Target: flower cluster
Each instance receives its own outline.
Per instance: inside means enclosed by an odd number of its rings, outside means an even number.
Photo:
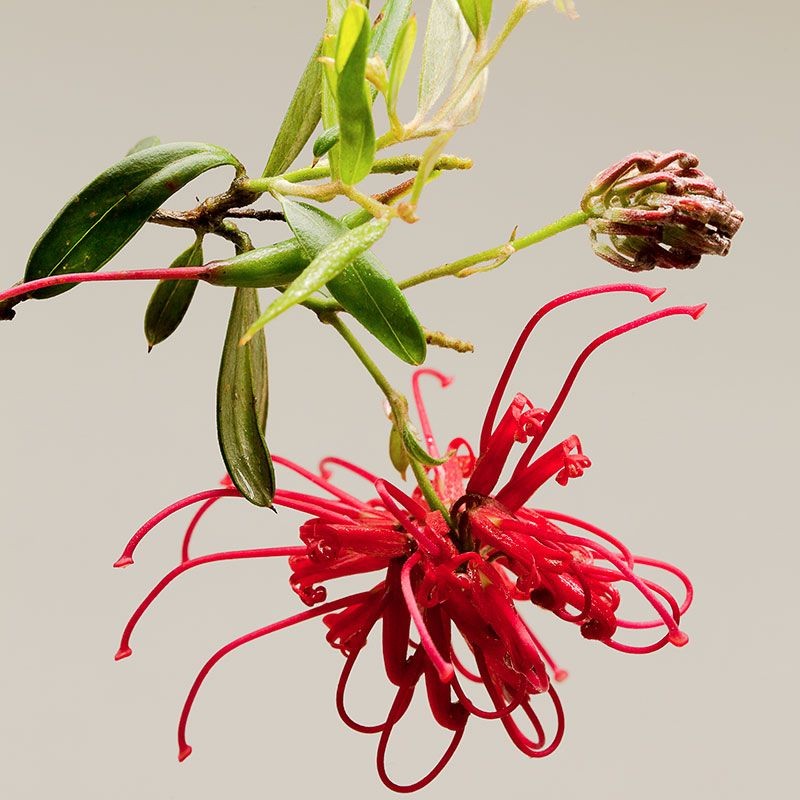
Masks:
[[[125,628],[117,658],[130,656],[130,637],[142,614],[171,581],[193,567],[223,560],[288,557],[291,586],[308,609],[234,640],[214,654],[199,673],[187,697],[179,722],[179,756],[182,761],[192,752],[184,737],[190,709],[207,674],[220,659],[241,645],[307,619],[322,617],[328,641],[345,659],[335,698],[341,719],[354,730],[379,736],[376,765],[385,786],[404,793],[427,785],[451,759],[471,718],[499,720],[514,745],[528,757],[544,757],[558,748],[564,734],[564,713],[554,684],[566,676],[532,629],[521,608],[535,605],[578,627],[583,637],[625,652],[643,653],[688,642],[679,624],[692,599],[691,584],[683,572],[668,563],[638,556],[612,535],[576,517],[528,505],[540,487],[552,479],[564,486],[592,465],[574,434],[539,452],[584,362],[602,343],[656,320],[677,314],[698,318],[704,307],[675,306],[649,314],[598,336],[580,353],[552,404],[546,410],[519,393],[504,408],[503,398],[518,359],[532,331],[546,314],[565,303],[608,292],[638,293],[653,301],[665,291],[628,283],[584,289],[555,299],[538,311],[522,332],[490,401],[476,454],[464,439],[453,439],[441,460],[420,392],[420,379],[430,375],[446,385],[450,379],[431,369],[418,370],[413,379],[421,430],[431,456],[442,463],[428,472],[441,506],[433,509],[418,489],[410,493],[338,457],[323,460],[318,474],[280,457],[276,463],[303,476],[327,496],[278,490],[274,504],[309,514],[300,529],[301,546],[222,552],[190,559],[189,542],[199,518],[218,499],[239,494],[229,483],[179,501],[151,519],[132,538],[116,565],[130,565],[139,542],[157,523],[182,508],[202,502],[185,535],[182,561],[146,597]],[[452,733],[451,743],[438,761],[419,781],[401,786],[386,773],[385,754],[392,732],[423,683],[434,722]],[[383,720],[368,724],[353,720],[345,705],[346,689],[353,667],[373,634],[381,639],[385,676],[397,691]],[[357,473],[370,485],[370,498],[362,501],[330,480],[335,466]],[[340,576],[373,575],[369,589],[329,601],[328,589]],[[628,585],[653,609],[645,619],[631,618],[622,610],[621,587]],[[626,641],[623,633],[632,629],[655,631],[648,643]],[[683,589],[680,599],[656,577],[659,573]],[[550,705],[550,711],[537,707],[540,700]],[[470,682],[485,696],[480,702]]]
[[[590,235],[594,252],[611,263],[630,271],[643,271],[658,267],[683,269],[697,267],[703,254],[726,255],[730,247],[731,239],[743,222],[743,215],[727,198],[710,177],[698,169],[698,157],[683,151],[663,153],[647,151],[633,154],[598,174],[586,190],[581,204],[583,211],[589,214]],[[599,234],[607,236],[610,245],[597,238]]]

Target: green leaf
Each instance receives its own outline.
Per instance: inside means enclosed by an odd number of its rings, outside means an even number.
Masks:
[[[402,437],[396,426],[392,425],[389,438],[389,455],[391,463],[401,476],[405,480],[407,470],[410,465],[410,459],[407,451],[403,443]]]
[[[492,0],[458,0],[459,5],[463,15],[472,33],[476,40],[483,39],[488,28],[491,16],[492,8]]]
[[[335,64],[338,75],[342,73],[356,48],[363,49],[365,64],[369,46],[370,31],[368,14],[366,8],[357,1],[348,6],[341,20],[338,32],[335,53]]]
[[[420,114],[424,116],[431,110],[447,87],[457,83],[463,76],[468,63],[475,51],[475,40],[472,35],[456,0],[432,0],[424,42],[420,75],[418,105]]]
[[[401,434],[402,442],[410,458],[426,466],[438,466],[446,462],[449,458],[449,454],[439,459],[433,457],[422,446],[410,428],[407,425],[402,428]]]
[[[149,136],[140,140],[130,148],[126,155],[131,155],[154,146],[160,145],[162,140],[157,136]]]
[[[399,32],[392,52],[389,83],[386,99],[387,108],[392,118],[396,115],[396,109],[399,92],[405,77],[415,45],[417,34],[417,23],[415,15],[409,19]]]
[[[299,154],[317,126],[321,117],[322,97],[322,69],[318,59],[322,52],[321,40],[317,45],[302,75],[283,120],[263,173],[263,177],[271,177],[285,172]]]
[[[422,156],[409,199],[409,204],[416,205],[426,184],[432,173],[438,160],[447,144],[455,133],[455,129],[448,129],[439,133],[431,140]]]
[[[338,143],[340,133],[338,124],[325,130],[316,140],[313,145],[313,156],[317,159],[322,158],[332,147]]]
[[[144,320],[144,328],[149,350],[169,337],[179,326],[188,310],[198,284],[196,280],[165,281],[161,280],[156,286],[146,310]],[[170,268],[203,265],[202,236],[198,236],[194,242],[171,263]]]
[[[240,287],[261,288],[285,286],[293,281],[310,262],[301,251],[295,238],[291,238],[263,248],[258,248],[240,253],[230,258],[208,263],[209,272],[206,281],[214,285]]]
[[[375,137],[370,94],[365,81],[366,62],[368,57],[371,29],[366,8],[358,3],[351,3],[343,15],[339,29],[335,52],[335,63],[337,78],[335,88],[340,130],[339,151],[339,176],[344,183],[352,185],[357,183],[369,174],[375,154]]]
[[[348,6],[349,0],[327,0],[327,18],[325,32],[322,43],[322,49],[324,73],[322,107],[322,123],[326,130],[338,124],[338,112],[336,106],[336,90],[337,76],[335,63],[337,36],[343,16]],[[330,156],[332,167],[332,178],[339,178],[336,170],[338,150],[334,147]]]
[[[336,277],[349,265],[380,239],[389,227],[390,222],[389,218],[373,218],[352,230],[343,226],[338,236],[329,241],[319,250],[305,269],[267,309],[257,321],[248,330],[243,338],[245,342],[256,331],[294,305],[304,301]],[[295,229],[298,219],[307,220],[308,206],[284,199],[283,206],[287,221],[303,247],[302,232],[306,229],[303,221]],[[296,231],[301,231],[300,237]]]
[[[380,56],[387,66],[391,66],[396,41],[409,17],[412,4],[412,0],[386,0],[380,14],[380,21],[375,27],[373,31],[369,55]]]
[[[259,506],[271,506],[275,488],[274,469],[264,436],[268,402],[268,378],[265,337],[262,330],[246,345],[240,346],[239,342],[243,334],[258,317],[260,312],[256,290],[240,288],[235,293],[222,356],[217,391],[217,425],[220,448],[229,474],[235,486],[252,503]]]
[[[33,248],[25,272],[25,281],[68,273],[97,271],[115,255],[140,229],[165,200],[203,172],[222,165],[241,167],[237,159],[224,149],[209,144],[195,143],[174,143],[150,147],[128,156],[101,174],[69,202],[56,217]],[[31,296],[38,298],[50,297],[72,288],[68,285],[38,291]]]
[[[327,7],[328,33],[335,33],[338,29],[341,19],[349,4],[350,0],[327,0]]]
[[[265,288],[286,286],[299,276],[319,250],[302,251],[297,238],[293,237],[268,246],[240,253],[232,257],[211,262],[207,266],[209,270],[204,280],[213,285],[236,287]],[[354,228],[370,220],[373,216],[364,209],[343,216],[340,223],[349,228]],[[338,227],[327,241],[331,241],[344,231]],[[388,276],[382,275],[388,281]]]
[[[425,360],[427,346],[424,332],[406,298],[372,252],[363,253],[334,278],[326,283],[331,294],[357,321],[389,350],[406,363],[417,365]],[[285,201],[284,212],[305,256],[311,261],[327,246],[347,232],[347,225],[317,208],[304,203]],[[355,222],[358,216],[347,222]]]
[[[337,76],[334,61],[336,42],[335,33],[327,36],[323,39],[322,50],[325,60],[323,64],[322,113],[321,112],[322,123],[325,129],[339,128],[339,120],[336,97]],[[332,180],[339,180],[339,149],[338,142],[328,151],[328,159],[330,166]]]

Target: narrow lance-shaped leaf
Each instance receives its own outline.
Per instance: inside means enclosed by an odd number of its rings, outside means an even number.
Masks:
[[[339,180],[339,119],[336,96],[336,87],[338,79],[334,60],[336,44],[336,38],[335,33],[327,33],[322,42],[322,51],[324,56],[321,60],[323,69],[322,102],[321,118],[325,131],[335,129],[337,132],[336,141],[328,150],[327,154],[332,180]]]
[[[348,5],[349,0],[327,0],[327,16],[325,32],[322,42],[322,56],[321,61],[324,68],[324,75],[322,95],[322,123],[326,130],[338,124],[338,114],[336,106],[336,87],[337,77],[335,65],[335,58],[337,35],[342,18]],[[330,154],[333,179],[338,178],[338,151],[335,147]]]
[[[386,69],[390,66],[397,36],[408,18],[411,10],[412,0],[386,0],[375,21],[372,32],[369,52],[368,69],[371,62],[376,61],[383,64]],[[379,88],[374,84],[369,86],[370,99],[374,101]],[[370,4],[366,3],[368,9]]]
[[[409,200],[409,204],[413,208],[418,201],[424,188],[434,169],[437,161],[448,143],[455,133],[455,129],[446,129],[435,136],[431,141],[423,154],[417,173]]]
[[[68,273],[96,271],[115,255],[135,234],[164,201],[190,181],[209,169],[223,165],[242,166],[228,151],[210,144],[194,143],[175,143],[150,147],[128,156],[101,174],[69,202],[57,216],[33,248],[25,273],[25,281]],[[67,285],[38,291],[31,296],[39,298],[54,296],[72,287]]]
[[[234,484],[251,503],[260,506],[270,506],[274,495],[275,485],[274,470],[264,436],[268,402],[268,380],[265,337],[263,331],[258,332],[246,346],[240,346],[241,337],[259,315],[257,292],[252,289],[236,289],[222,355],[217,392],[217,425],[220,448],[228,472]]]
[[[491,16],[492,8],[492,0],[458,0],[462,13],[472,33],[476,40],[483,39],[488,28]]]
[[[325,246],[304,270],[286,289],[281,295],[272,302],[261,316],[248,330],[242,339],[243,343],[247,341],[270,321],[293,306],[307,299],[342,272],[346,267],[381,238],[389,227],[390,222],[389,218],[374,218],[354,229],[345,229],[340,236]],[[284,214],[290,202],[284,201]]]
[[[240,339],[261,313],[256,288],[240,288],[235,292],[220,369],[217,399],[217,425],[220,448],[231,479],[244,496],[257,505],[271,505],[275,485],[274,470],[264,436],[268,403],[268,383],[265,336],[263,331],[257,332],[246,346],[239,346]],[[280,128],[263,174],[270,177],[286,170],[302,150],[319,121],[322,107],[322,74],[317,58],[324,45],[320,42],[302,76]],[[330,7],[342,0],[329,0]],[[284,252],[280,251],[278,259],[281,264]]]
[[[432,0],[424,41],[419,85],[418,110],[419,115],[424,116],[432,109],[448,85],[456,83],[463,77],[466,67],[475,51],[475,40],[472,36],[456,0]]]
[[[272,177],[286,171],[304,147],[320,120],[322,103],[322,70],[319,60],[322,50],[321,40],[317,45],[302,75],[283,120],[263,173],[263,177]]]
[[[405,77],[415,45],[417,34],[417,23],[416,16],[412,16],[406,23],[400,31],[393,49],[389,77],[389,83],[386,100],[387,108],[393,125],[395,124],[396,116],[396,109],[399,92]]]
[[[144,328],[149,351],[156,345],[168,338],[178,327],[184,318],[195,293],[198,281],[192,280],[162,281],[156,285],[146,310],[144,320]],[[198,236],[193,243],[172,262],[169,268],[203,265],[202,236]]]
[[[370,55],[379,56],[389,67],[391,64],[396,41],[410,14],[412,4],[412,0],[387,0],[380,11],[380,21],[375,27],[371,38]]]
[[[154,146],[161,145],[161,139],[157,136],[149,136],[140,140],[129,149],[126,155],[131,155]]]
[[[339,173],[341,180],[347,184],[355,184],[368,175],[375,155],[375,135],[370,96],[365,79],[366,64],[369,51],[371,28],[366,8],[358,3],[352,3],[343,14],[338,33],[335,52],[336,84],[336,100],[340,127],[339,148]]]
[[[427,346],[424,332],[405,296],[371,251],[365,251],[337,275],[327,281],[327,288],[335,299],[363,326],[397,357],[410,364],[417,365],[425,360]],[[305,257],[310,261],[315,258],[328,246],[346,233],[349,225],[360,224],[364,221],[359,213],[339,221],[320,209],[304,203],[286,200],[283,207],[288,222]]]

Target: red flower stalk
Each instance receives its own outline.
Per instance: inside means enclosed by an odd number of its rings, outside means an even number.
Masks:
[[[429,784],[452,758],[470,717],[500,721],[515,746],[528,757],[542,757],[556,750],[564,734],[564,714],[554,683],[566,677],[518,609],[528,602],[578,626],[583,637],[629,653],[650,653],[670,643],[680,647],[688,641],[679,624],[692,599],[692,586],[683,572],[668,563],[635,555],[613,535],[573,516],[526,505],[542,485],[553,478],[562,486],[592,465],[575,435],[538,453],[586,358],[604,342],[666,316],[685,315],[697,319],[705,306],[676,306],[649,314],[598,336],[580,353],[549,410],[536,406],[524,395],[517,393],[498,420],[502,399],[521,352],[541,318],[561,305],[606,292],[632,292],[655,300],[665,291],[622,283],[582,290],[557,298],[540,309],[524,329],[506,365],[487,410],[476,456],[465,439],[452,440],[445,462],[428,473],[436,492],[450,514],[450,522],[426,504],[419,489],[410,493],[344,460],[324,459],[318,475],[280,457],[276,463],[303,476],[329,496],[278,490],[274,504],[310,514],[299,530],[302,546],[233,551],[189,558],[190,539],[200,517],[217,499],[238,494],[229,484],[183,499],[152,518],[132,538],[115,566],[131,565],[135,548],[159,521],[189,504],[202,503],[184,538],[181,563],[164,577],[137,608],[124,631],[117,658],[130,656],[130,636],[146,609],[176,576],[203,564],[232,559],[288,557],[291,587],[310,609],[237,638],[211,656],[194,681],[181,714],[178,733],[180,760],[191,754],[185,736],[188,715],[206,675],[221,658],[247,642],[321,615],[329,641],[345,658],[336,693],[336,707],[344,723],[358,732],[378,735],[377,768],[384,785],[398,792],[410,792]],[[414,784],[398,785],[386,773],[385,756],[389,739],[422,682],[435,723],[452,732],[452,741],[438,762]],[[381,642],[385,675],[397,693],[384,719],[364,724],[351,718],[345,703],[347,683],[358,658],[375,630]],[[376,573],[370,589],[329,602],[326,588],[338,577]],[[350,470],[370,484],[373,495],[365,502],[337,487],[330,478],[332,465]],[[445,387],[451,380],[433,370],[419,370],[414,377],[414,391],[425,441],[432,456],[439,455],[418,386],[422,375],[435,376]],[[619,588],[627,583],[653,610],[645,619],[624,615]],[[656,631],[647,644],[627,641],[620,633],[633,629]],[[684,587],[680,599],[653,577],[659,571]],[[471,682],[484,688],[488,701],[481,704],[466,687]],[[547,726],[533,706],[542,698],[550,704]],[[520,451],[510,477],[503,482],[504,469],[517,445]]]

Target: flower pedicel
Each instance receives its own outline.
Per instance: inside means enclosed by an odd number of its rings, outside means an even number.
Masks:
[[[610,292],[639,293],[654,302],[665,290],[618,283],[572,292],[543,305],[523,330],[501,376],[485,416],[477,455],[463,438],[452,441],[442,464],[428,471],[445,512],[430,507],[418,489],[410,493],[342,459],[324,459],[319,475],[277,456],[276,463],[303,476],[328,496],[277,490],[273,503],[309,514],[299,531],[303,545],[223,552],[189,558],[189,542],[199,518],[218,498],[240,495],[230,483],[179,501],[152,518],[132,537],[115,566],[130,566],[137,546],[155,525],[179,509],[202,502],[184,537],[181,563],[163,578],[139,606],[124,629],[117,659],[131,656],[130,635],[148,607],[176,577],[194,567],[224,560],[288,557],[291,587],[310,609],[237,638],[216,652],[201,669],[183,706],[178,731],[180,761],[192,753],[185,736],[189,714],[204,679],[219,660],[242,645],[297,623],[322,616],[328,642],[346,658],[336,692],[336,707],[342,720],[355,731],[378,735],[377,766],[382,783],[394,791],[409,792],[424,787],[438,775],[456,751],[470,717],[500,721],[516,748],[533,759],[551,754],[563,740],[564,714],[554,683],[567,677],[520,613],[516,604],[532,603],[579,627],[582,636],[627,653],[650,653],[668,644],[683,646],[689,640],[679,626],[692,598],[692,586],[683,571],[665,562],[639,555],[601,528],[567,514],[526,505],[544,483],[553,478],[562,486],[592,465],[575,435],[539,452],[584,362],[602,343],[664,317],[682,315],[697,319],[705,306],[675,306],[651,313],[598,336],[580,353],[549,410],[534,405],[525,395],[516,394],[497,421],[504,393],[521,352],[535,326],[549,311],[582,298]],[[408,708],[419,683],[423,683],[435,723],[452,732],[452,741],[436,764],[415,783],[400,786],[386,772],[385,756],[391,733]],[[344,696],[352,668],[373,632],[381,639],[386,679],[396,687],[395,700],[377,722],[361,723],[348,714]],[[426,445],[432,458],[440,457],[418,386],[422,376],[431,375],[445,387],[450,380],[436,370],[422,369],[414,374],[414,392]],[[350,470],[369,482],[372,495],[364,501],[338,488],[330,479],[332,465]],[[374,573],[373,584],[366,590],[330,601],[327,586],[340,577]],[[651,618],[630,619],[620,607],[620,584],[634,588],[652,609]],[[650,628],[656,634],[647,644],[629,643],[621,632]],[[658,572],[683,586],[680,600],[653,575]],[[523,447],[508,481],[500,479],[516,445]],[[547,729],[533,703],[549,702],[552,731]],[[469,683],[482,685],[489,702],[475,700]]]

